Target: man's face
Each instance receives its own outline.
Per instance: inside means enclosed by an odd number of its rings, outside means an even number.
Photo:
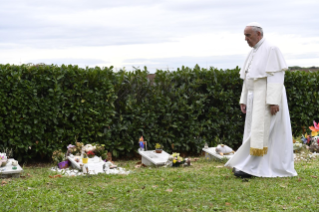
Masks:
[[[261,33],[253,30],[252,27],[248,26],[247,26],[244,31],[245,39],[250,47],[254,47],[261,39]]]

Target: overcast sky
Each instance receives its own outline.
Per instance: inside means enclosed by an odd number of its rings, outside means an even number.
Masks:
[[[263,26],[265,38],[278,46],[283,53],[289,66],[319,66],[319,20],[318,16],[319,0],[313,0],[224,0],[220,1],[212,0],[77,0],[0,0],[0,63],[20,64],[24,63],[71,64],[82,66],[113,66],[118,70],[124,67],[128,70],[132,70],[133,66],[141,68],[145,66],[153,73],[156,69],[175,70],[183,65],[192,67],[196,64],[206,68],[212,66],[223,69],[232,69],[243,64],[244,60],[250,49],[244,39],[243,31],[247,23],[257,21]]]

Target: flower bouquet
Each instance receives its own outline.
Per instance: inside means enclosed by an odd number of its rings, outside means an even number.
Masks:
[[[302,148],[303,145],[301,141],[297,139],[294,139],[293,137],[293,151],[295,152],[299,152]]]
[[[310,126],[309,129],[311,130],[311,134],[309,136],[306,132],[305,134],[301,136],[301,140],[303,144],[310,146],[308,147],[311,152],[319,152],[319,138],[318,134],[319,130],[319,122],[318,124],[314,121],[313,120],[314,126]]]
[[[94,151],[95,155],[99,157],[100,157],[104,154],[102,153],[105,153],[105,145],[103,144],[98,144],[94,147],[96,147]]]
[[[95,155],[96,154],[92,151],[89,151],[86,153],[89,158],[93,158]]]
[[[173,167],[177,167],[180,166],[180,165],[185,163],[184,157],[183,159],[180,155],[180,153],[173,153],[171,156],[173,157],[172,164]]]
[[[57,165],[60,169],[68,168],[69,164],[69,161],[67,160],[65,160],[65,155],[61,150],[57,150],[53,152],[52,157],[53,160]]]

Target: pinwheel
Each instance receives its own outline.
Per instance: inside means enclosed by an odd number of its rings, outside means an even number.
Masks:
[[[307,142],[307,145],[310,141],[311,140],[310,135],[307,135],[307,132],[304,136],[303,134],[301,139],[305,145]]]
[[[314,121],[313,120],[314,126],[310,126],[309,128],[312,132],[311,131],[311,136],[317,136],[319,131],[319,122],[318,124]]]

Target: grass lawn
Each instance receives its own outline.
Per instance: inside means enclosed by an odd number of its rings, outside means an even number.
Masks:
[[[24,178],[14,179],[4,179],[7,183],[0,186],[0,211],[132,211],[279,211],[283,210],[290,211],[319,211],[319,203],[318,199],[319,191],[318,187],[319,183],[319,160],[315,159],[309,162],[299,162],[294,164],[299,175],[298,177],[284,178],[252,178],[247,181],[234,177],[230,169],[221,167],[224,163],[216,161],[206,161],[202,158],[190,167],[180,168],[134,168],[137,161],[119,161],[115,164],[133,171],[128,175],[107,175],[103,174],[90,176],[67,177],[57,178],[48,178],[55,173],[50,171],[49,166],[44,168],[30,168],[24,167]]]

